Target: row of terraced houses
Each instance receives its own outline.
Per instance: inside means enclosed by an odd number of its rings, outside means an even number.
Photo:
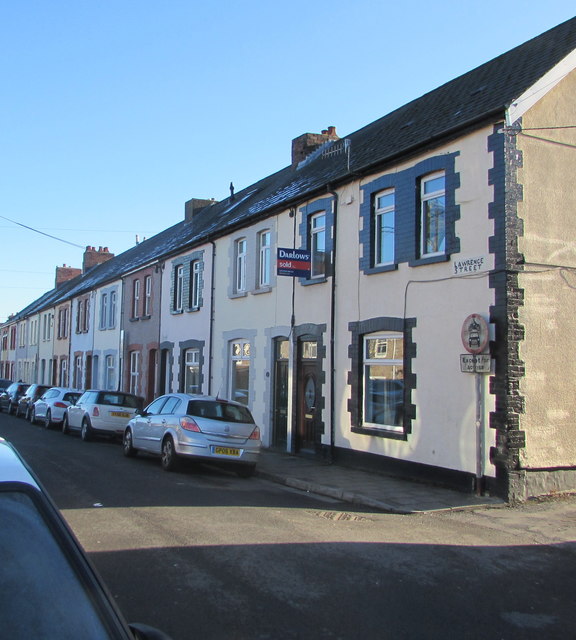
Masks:
[[[576,370],[571,345],[576,343],[576,194],[573,186],[576,167],[576,19],[572,19],[340,139],[334,127],[293,139],[291,164],[219,202],[191,198],[180,222],[115,257],[105,248],[86,247],[82,268],[57,267],[55,287],[1,325],[0,376],[45,384],[129,390],[150,400],[168,390],[217,395],[248,404],[262,430],[266,447],[478,491],[491,491],[513,501],[551,491],[576,488],[576,420],[573,388]]]

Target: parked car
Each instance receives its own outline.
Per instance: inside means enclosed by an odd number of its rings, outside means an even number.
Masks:
[[[6,390],[6,389],[14,382],[11,380],[0,378],[0,393]]]
[[[3,391],[0,395],[0,410],[6,409],[10,415],[14,413],[20,398],[24,395],[30,385],[28,384],[20,382],[14,382]]]
[[[63,419],[62,430],[65,434],[72,430],[79,430],[83,440],[87,441],[94,435],[122,436],[127,423],[143,405],[143,398],[130,393],[114,391],[96,390],[86,390],[75,403],[67,408]]]
[[[46,391],[50,388],[48,385],[31,384],[26,391],[26,393],[20,398],[16,407],[15,414],[18,417],[22,416],[26,419],[30,419],[30,412],[35,401]]]
[[[247,407],[239,403],[208,396],[176,393],[164,395],[156,399],[128,423],[124,432],[123,451],[126,457],[134,456],[139,451],[160,455],[162,467],[169,472],[177,466],[179,457],[221,463],[232,467],[240,477],[249,477],[253,475],[261,448],[260,430]]]
[[[45,427],[49,428],[53,425],[62,423],[65,412],[68,406],[75,403],[82,394],[82,392],[71,388],[63,387],[52,387],[47,390],[32,406],[29,417],[30,422],[33,424],[42,420]]]
[[[128,625],[107,589],[64,519],[38,480],[13,447],[0,437],[0,557],[2,593],[0,600],[0,618],[2,622],[2,637],[14,640],[27,640],[31,638],[87,638],[103,640],[170,640],[163,632],[141,624]]]

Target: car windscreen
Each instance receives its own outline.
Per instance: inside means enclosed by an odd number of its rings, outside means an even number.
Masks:
[[[97,404],[109,405],[114,406],[119,406],[137,409],[142,407],[142,402],[140,398],[135,396],[119,393],[102,393],[98,399]]]
[[[64,539],[56,533],[55,525],[45,520],[30,497],[18,491],[0,491],[0,565],[2,569],[0,573],[0,619],[2,623],[1,636],[7,638],[47,638],[51,637],[97,639],[125,636],[112,628],[98,605],[94,586],[85,580],[72,561],[69,549],[64,546]]]
[[[254,420],[249,410],[245,407],[218,401],[209,401],[191,400],[188,404],[188,408],[187,415],[230,422],[254,424]]]

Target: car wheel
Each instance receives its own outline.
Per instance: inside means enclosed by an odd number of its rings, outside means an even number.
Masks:
[[[25,420],[27,421],[31,421],[31,419],[32,409],[29,407],[27,407],[25,415]]]
[[[81,429],[81,439],[86,442],[90,440],[91,438],[91,428],[89,422],[87,418],[84,418],[82,422]]]
[[[45,429],[50,429],[52,424],[51,417],[51,413],[48,409],[45,415],[45,416],[43,425]]]
[[[69,425],[68,424],[68,420],[66,415],[64,415],[62,423],[62,433],[65,435],[69,435],[70,433]]]
[[[16,417],[20,417],[21,413],[20,410],[20,406],[19,403],[16,407],[15,411],[15,415]]]
[[[177,465],[177,454],[176,454],[173,440],[171,436],[167,436],[164,440],[162,444],[161,460],[162,468],[166,471],[172,471],[176,469]]]
[[[249,478],[253,476],[255,472],[256,464],[244,464],[242,465],[238,465],[235,469],[237,475],[241,478]]]
[[[123,452],[124,456],[129,457],[133,457],[137,454],[137,450],[133,446],[132,434],[131,429],[127,429],[124,433],[123,440]]]
[[[8,406],[8,414],[14,414],[15,412],[15,408],[12,402],[10,402]]]
[[[32,424],[36,424],[36,418],[35,409],[33,406],[30,412],[30,423]]]

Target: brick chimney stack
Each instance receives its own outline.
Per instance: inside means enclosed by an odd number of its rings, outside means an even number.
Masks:
[[[90,269],[113,258],[114,254],[110,253],[108,247],[101,248],[100,246],[98,250],[91,246],[87,246],[84,253],[82,270],[84,274]]]
[[[64,283],[74,278],[82,273],[82,269],[70,267],[65,264],[61,267],[56,267],[56,271],[55,286],[57,288]]]
[[[340,138],[336,133],[336,127],[330,126],[319,134],[306,133],[292,140],[292,166],[294,167],[322,145],[331,140],[337,140]]]
[[[188,222],[192,221],[194,214],[203,208],[213,205],[217,203],[213,198],[209,200],[207,199],[202,199],[194,198],[190,200],[185,202],[185,221]]]

